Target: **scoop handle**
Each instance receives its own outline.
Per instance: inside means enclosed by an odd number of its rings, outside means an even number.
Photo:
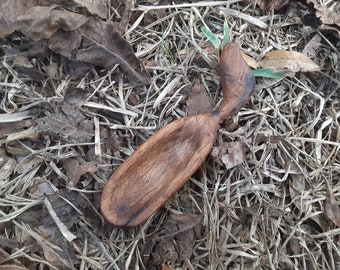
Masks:
[[[232,114],[237,112],[245,105],[249,98],[255,90],[255,79],[249,66],[245,61],[242,56],[239,47],[236,43],[228,43],[223,49],[220,56],[220,73],[221,83],[223,94],[223,101],[221,106],[219,110],[219,116],[221,121],[226,119]]]

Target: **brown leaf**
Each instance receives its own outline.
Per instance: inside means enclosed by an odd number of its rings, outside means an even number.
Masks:
[[[20,120],[23,117],[19,117],[18,116],[19,120],[7,122],[6,121],[2,122],[1,120],[1,116],[6,116],[0,114],[0,138],[2,138],[9,135],[10,134],[18,132],[28,128],[32,126],[34,122],[33,120]],[[31,117],[27,113],[25,118],[31,118],[33,117],[33,113]],[[6,115],[11,116],[10,114],[6,114]]]
[[[110,2],[109,0],[75,0],[73,1],[84,7],[92,14],[97,15],[103,19],[106,19],[108,14],[108,6]]]
[[[63,103],[61,107],[63,112],[58,112],[36,120],[37,125],[34,127],[35,131],[39,134],[45,134],[57,139],[71,143],[77,143],[90,142],[94,134],[92,122],[86,120],[83,114],[78,110],[67,103]]]
[[[40,81],[45,80],[49,77],[46,74],[40,71],[36,68],[28,68],[23,66],[19,66],[18,69],[21,74],[24,74],[36,81]]]
[[[13,0],[2,0],[0,6],[1,6],[0,11],[0,37],[5,37],[10,34],[16,30],[18,26],[16,24],[17,17],[24,14],[25,10],[33,6],[38,2],[36,1],[35,1]]]
[[[161,265],[168,261],[180,261],[191,257],[196,237],[200,237],[201,222],[202,218],[200,215],[190,214],[172,214],[166,222],[160,229],[159,233],[145,244],[143,251],[144,265],[150,270],[152,266]]]
[[[119,26],[112,23],[103,21],[81,14],[67,10],[58,5],[60,1],[46,2],[50,5],[43,5],[44,1],[38,1],[31,0],[26,2],[17,0],[15,1],[6,1],[0,5],[2,9],[7,8],[15,14],[0,13],[0,37],[4,37],[16,30],[21,32],[30,39],[35,41],[48,39],[48,44],[50,49],[72,60],[82,61],[107,68],[111,68],[114,64],[120,64],[127,73],[129,80],[134,84],[148,84],[150,80],[150,76],[143,65],[135,55],[130,44],[121,37]],[[92,10],[103,9],[92,1],[81,1],[85,7]],[[18,9],[12,8],[14,4],[18,5]]]
[[[64,101],[73,106],[77,108],[80,108],[86,101],[87,95],[88,95],[87,91],[81,88],[78,88],[73,86],[69,86],[64,96]]]
[[[167,265],[168,264],[163,264],[162,266],[162,270],[173,270],[173,268],[172,267]]]
[[[40,233],[44,240],[42,244],[45,259],[50,263],[59,269],[73,269],[75,264],[79,264],[79,259],[76,257],[74,248],[65,238],[65,234],[61,232],[60,227],[57,226],[56,219],[59,224],[63,224],[67,230],[78,237],[84,237],[84,232],[78,224],[81,218],[91,225],[93,229],[98,229],[100,221],[99,215],[95,213],[93,209],[95,207],[81,193],[67,190],[61,190],[52,194],[46,195],[46,192],[50,193],[51,187],[46,187],[46,182],[43,182],[33,188],[40,189],[35,191],[33,196],[45,196],[45,204],[41,204],[31,208],[21,214],[18,218],[19,221],[25,223],[33,228]],[[46,201],[47,199],[50,204],[52,211],[48,209]]]
[[[143,84],[148,84],[150,80],[150,76],[134,53],[129,43],[121,37],[113,25],[105,22],[93,19],[89,19],[89,21],[78,29],[73,31],[58,30],[49,40],[49,48],[70,59],[90,63],[96,66],[102,66],[106,68],[111,68],[114,64],[119,63],[126,72],[129,79],[134,85]]]
[[[213,148],[212,152],[212,156],[219,158],[226,167],[226,169],[229,169],[241,164],[242,163],[246,160],[246,155],[244,147],[242,143],[238,141],[234,142],[226,142],[218,146],[214,147]]]
[[[316,9],[316,16],[323,22],[321,23],[330,25],[334,24],[340,27],[340,12],[339,14],[340,6],[340,2],[336,2],[328,7],[324,4],[320,4],[320,1],[314,0],[307,0],[307,3],[311,3],[313,4],[315,9]]]
[[[9,178],[15,170],[16,162],[15,160],[7,156],[5,149],[2,146],[0,149],[0,179],[1,179],[0,183],[9,179]]]
[[[21,54],[17,54],[15,58],[13,63],[16,65],[21,66],[28,68],[33,68],[34,66],[30,60],[25,56]]]
[[[268,53],[265,55],[265,59],[260,61],[259,65],[264,68],[276,68],[287,69],[294,72],[302,71],[303,72],[308,72],[319,71],[322,69],[309,58],[301,53],[293,51],[276,50]]]
[[[187,114],[188,116],[193,115],[204,113],[213,111],[212,110],[212,105],[211,107],[210,97],[207,93],[205,89],[203,84],[197,83],[195,83],[192,88],[192,90],[190,94],[189,95],[187,102]]]
[[[82,27],[79,30],[83,36],[87,38],[91,43],[88,48],[84,48],[83,50],[79,50],[76,56],[76,60],[83,60],[88,62],[85,58],[84,53],[87,49],[88,56],[91,61],[107,68],[112,67],[114,63],[119,63],[127,73],[129,80],[136,85],[141,84],[148,84],[150,81],[150,76],[146,70],[145,70],[143,65],[135,55],[129,43],[121,37],[112,24],[92,19]],[[95,51],[97,51],[98,55],[94,55]]]
[[[253,58],[242,51],[241,52],[242,56],[246,63],[251,67],[255,69],[257,69],[259,66],[258,62]]]
[[[291,198],[292,201],[297,208],[298,209],[302,212],[304,212],[308,211],[309,205],[310,204],[312,200],[312,196],[307,193],[308,188],[304,177],[302,174],[296,174],[298,175],[294,175],[294,176],[289,184],[289,190]],[[322,214],[318,214],[320,215],[314,215],[310,218],[318,224],[322,231],[326,231],[330,228],[329,227],[326,220],[326,216]]]
[[[54,217],[53,219],[45,204],[34,207],[20,215],[18,219],[21,221],[26,223],[40,232],[43,237],[54,245],[47,245],[44,242],[42,246],[45,259],[53,265],[58,267],[58,269],[65,269],[65,266],[71,267],[76,263],[78,263],[78,259],[76,258],[74,249],[63,236],[56,223]],[[66,191],[47,195],[46,198],[51,204],[54,214],[58,219],[60,223],[70,230],[73,228],[73,232],[76,233],[73,225],[77,222],[79,215],[75,209],[68,203],[71,202],[77,207],[77,200],[81,201],[78,193]],[[52,246],[57,245],[60,249],[56,249]]]
[[[302,247],[299,239],[297,238],[299,237],[292,237],[289,241],[289,245],[292,251],[295,255],[297,255],[301,254],[303,248]]]
[[[340,206],[339,208],[340,203],[336,200],[332,187],[328,181],[326,179],[325,181],[327,190],[327,194],[325,202],[325,207],[326,213],[329,219],[332,220],[335,225],[340,228]]]
[[[47,7],[43,6],[36,6],[31,8],[26,11],[24,15],[18,17],[16,23],[19,31],[32,40],[37,41],[43,39],[47,39],[51,37],[57,30],[61,29],[67,31],[71,31],[77,29],[88,21],[88,18],[83,15],[75,13],[62,9],[54,5],[52,5]]]
[[[49,78],[57,79],[61,78],[61,76],[59,70],[59,65],[57,63],[53,62],[47,65],[43,65],[42,68],[45,71]]]
[[[316,50],[320,47],[321,43],[321,39],[320,35],[316,34],[306,45],[302,52],[305,55],[312,58],[316,56]]]
[[[79,181],[81,176],[87,173],[92,173],[97,171],[98,169],[95,163],[93,162],[87,162],[83,160],[74,158],[69,158],[67,159],[62,161],[64,169],[66,170],[66,176],[68,176],[70,182],[69,183],[70,186],[75,186]]]
[[[41,72],[28,58],[22,54],[18,54],[15,56],[14,63],[14,64],[22,74],[24,74],[32,78],[33,80],[38,81],[46,80],[48,77],[45,73]]]

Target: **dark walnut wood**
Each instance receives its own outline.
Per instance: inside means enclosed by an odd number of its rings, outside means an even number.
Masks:
[[[220,122],[239,110],[247,101],[254,90],[255,82],[254,78],[249,67],[242,58],[238,45],[231,43],[226,46],[221,53],[220,68],[221,81],[224,98],[221,108],[216,111],[182,118],[172,122],[157,132],[138,148],[110,177],[103,190],[101,200],[101,211],[107,221],[118,227],[134,227],[144,222],[158,209],[178,191],[203,162],[211,150]]]

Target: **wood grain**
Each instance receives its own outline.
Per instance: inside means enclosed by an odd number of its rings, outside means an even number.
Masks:
[[[102,192],[101,205],[101,211],[107,221],[118,227],[134,227],[144,222],[158,209],[178,191],[203,162],[211,150],[220,122],[239,110],[246,102],[254,89],[255,81],[250,69],[243,59],[236,44],[231,43],[224,48],[221,55],[221,83],[224,96],[221,108],[212,112],[185,117],[172,122],[157,132],[144,143],[117,169],[107,182]]]
[[[135,226],[145,221],[149,216],[166,202],[187,180],[198,168],[202,163],[211,149],[218,127],[219,120],[218,115],[211,113],[182,118],[169,124],[156,133],[148,140],[137,149],[115,172],[110,178],[105,186],[102,194],[101,211],[108,221],[117,226],[124,227],[128,227]]]

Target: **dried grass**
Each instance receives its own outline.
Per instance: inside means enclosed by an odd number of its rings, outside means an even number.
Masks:
[[[326,181],[333,183],[333,191],[338,201],[340,197],[340,177],[339,76],[338,50],[319,32],[323,42],[314,60],[326,69],[318,73],[298,73],[280,80],[258,79],[255,93],[246,108],[220,127],[216,142],[239,141],[247,146],[247,160],[239,166],[227,170],[213,158],[209,157],[202,167],[166,206],[142,226],[128,231],[112,228],[105,231],[92,227],[82,219],[77,230],[82,230],[82,237],[70,242],[79,261],[79,269],[138,269],[143,255],[143,243],[154,236],[171,213],[182,213],[188,210],[183,204],[183,195],[191,206],[191,211],[202,214],[202,237],[196,240],[191,258],[180,263],[168,262],[173,269],[340,269],[340,230],[325,215]],[[136,46],[136,53],[144,62],[152,77],[151,85],[139,88],[138,103],[132,105],[128,98],[136,92],[122,76],[116,77],[116,67],[103,76],[85,78],[78,83],[78,87],[91,89],[82,109],[90,119],[94,119],[96,155],[111,159],[116,166],[157,130],[171,121],[186,115],[186,100],[193,82],[199,80],[204,84],[216,108],[221,100],[219,80],[216,70],[217,54],[200,31],[201,25],[206,25],[221,38],[226,14],[232,39],[252,58],[261,59],[266,52],[277,49],[302,51],[310,37],[293,19],[271,13],[263,13],[247,1],[216,1],[203,3],[177,4],[169,6],[135,6],[132,13],[140,15],[126,32],[125,38]],[[0,261],[0,265],[9,261],[45,266],[51,269],[61,269],[46,260],[46,252],[57,254],[63,247],[57,246],[38,232],[36,228],[15,219],[21,214],[45,201],[40,197],[27,197],[36,181],[43,181],[53,186],[55,176],[66,177],[59,161],[69,157],[81,156],[82,147],[89,146],[47,141],[44,148],[36,149],[24,140],[9,141],[1,137],[1,146],[13,153],[18,153],[19,159],[9,166],[16,166],[16,170],[7,181],[0,180],[0,224],[2,237],[29,245],[12,248],[13,253]],[[20,76],[11,68],[10,60],[2,57],[1,76],[1,109],[9,114],[0,115],[0,122],[26,119],[37,115],[34,109],[42,104],[62,100],[66,89],[71,82],[67,80],[37,86],[28,79]],[[112,129],[122,142],[118,154],[107,155],[102,148],[100,126]],[[165,8],[172,10],[166,16],[142,26],[147,11],[156,12]],[[107,166],[108,173],[101,175],[91,174],[96,182],[102,185],[115,167]],[[98,189],[88,190],[72,187],[67,188],[82,193],[98,193],[101,189],[94,185]],[[120,114],[120,119],[115,121],[100,112]],[[45,96],[44,88],[53,86],[51,96]],[[71,268],[71,258],[58,258]],[[6,246],[0,246],[1,252],[6,254]],[[97,114],[87,108],[97,108]],[[198,65],[199,61],[205,61],[204,65]],[[77,209],[84,215],[85,209]],[[10,114],[16,108],[16,113]]]

